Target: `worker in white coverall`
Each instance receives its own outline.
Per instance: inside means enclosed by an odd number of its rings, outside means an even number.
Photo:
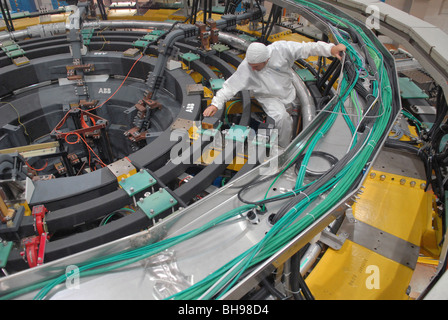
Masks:
[[[292,104],[296,97],[296,92],[293,83],[293,65],[295,60],[312,56],[334,56],[339,59],[346,48],[342,43],[337,45],[320,41],[316,42],[302,43],[291,41],[277,41],[267,46],[257,42],[252,43],[247,47],[246,56],[232,76],[227,79],[212,100],[211,104],[204,110],[203,115],[207,117],[212,116],[220,109],[222,109],[227,101],[233,98],[236,93],[242,90],[250,90],[253,96],[261,105],[266,114],[275,121],[275,127],[278,131],[279,146],[286,147],[292,139],[292,118],[286,109]]]

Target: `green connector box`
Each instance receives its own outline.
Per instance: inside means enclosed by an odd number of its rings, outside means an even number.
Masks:
[[[226,81],[223,79],[211,79],[209,80],[211,88],[211,89],[216,90],[218,90],[222,88],[223,84]]]
[[[152,42],[158,39],[159,37],[156,35],[155,35],[148,34],[144,36],[140,39],[143,40]]]
[[[137,204],[147,216],[151,219],[162,213],[167,210],[175,206],[178,202],[169,192],[164,189],[159,189],[159,190],[142,199],[137,202]]]
[[[127,192],[129,196],[132,196],[139,192],[143,191],[156,184],[156,179],[152,176],[145,170],[140,170],[140,171],[121,181],[119,181],[119,185]]]
[[[243,143],[247,138],[249,134],[250,130],[250,128],[244,126],[238,125],[233,125],[228,131],[227,135],[225,137],[226,140],[231,140]]]
[[[190,53],[185,53],[180,55],[181,58],[189,62],[193,61],[201,59],[199,58],[201,57],[197,54],[196,54],[189,52]]]

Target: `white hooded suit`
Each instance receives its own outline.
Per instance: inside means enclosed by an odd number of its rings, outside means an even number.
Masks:
[[[296,97],[296,92],[293,83],[293,71],[292,67],[296,59],[305,58],[312,56],[323,56],[327,57],[331,56],[331,49],[335,44],[318,41],[318,42],[301,43],[292,41],[277,41],[267,47],[269,58],[267,65],[261,71],[253,71],[245,58],[233,75],[224,82],[223,86],[217,93],[212,100],[211,105],[215,105],[218,109],[222,109],[226,101],[232,99],[236,93],[242,90],[250,90],[254,98],[262,105],[263,109],[267,115],[274,119],[275,123],[275,128],[278,129],[279,139],[279,145],[284,147],[291,141],[292,133],[292,118],[286,110],[286,106],[292,103]]]

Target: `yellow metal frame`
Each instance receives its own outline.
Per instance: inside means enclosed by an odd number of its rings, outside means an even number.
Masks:
[[[429,254],[435,258],[440,252],[441,223],[434,211],[434,194],[430,191],[424,192],[425,181],[388,173],[372,170],[365,181],[363,191],[352,208],[355,219],[421,247],[419,252]],[[342,299],[346,300],[357,299],[375,300],[382,299],[410,299],[406,293],[414,271],[410,268],[385,257],[347,239],[340,250],[328,249],[308,276],[306,282],[317,299]],[[377,281],[378,287],[371,286],[373,279]]]

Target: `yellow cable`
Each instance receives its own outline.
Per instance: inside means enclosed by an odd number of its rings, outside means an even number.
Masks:
[[[29,137],[30,137],[26,129],[25,125],[21,122],[20,117],[20,115],[18,111],[11,102],[0,102],[0,103],[5,104],[7,104],[11,106],[15,111],[17,115],[17,120],[18,122],[24,129],[25,134]]]

